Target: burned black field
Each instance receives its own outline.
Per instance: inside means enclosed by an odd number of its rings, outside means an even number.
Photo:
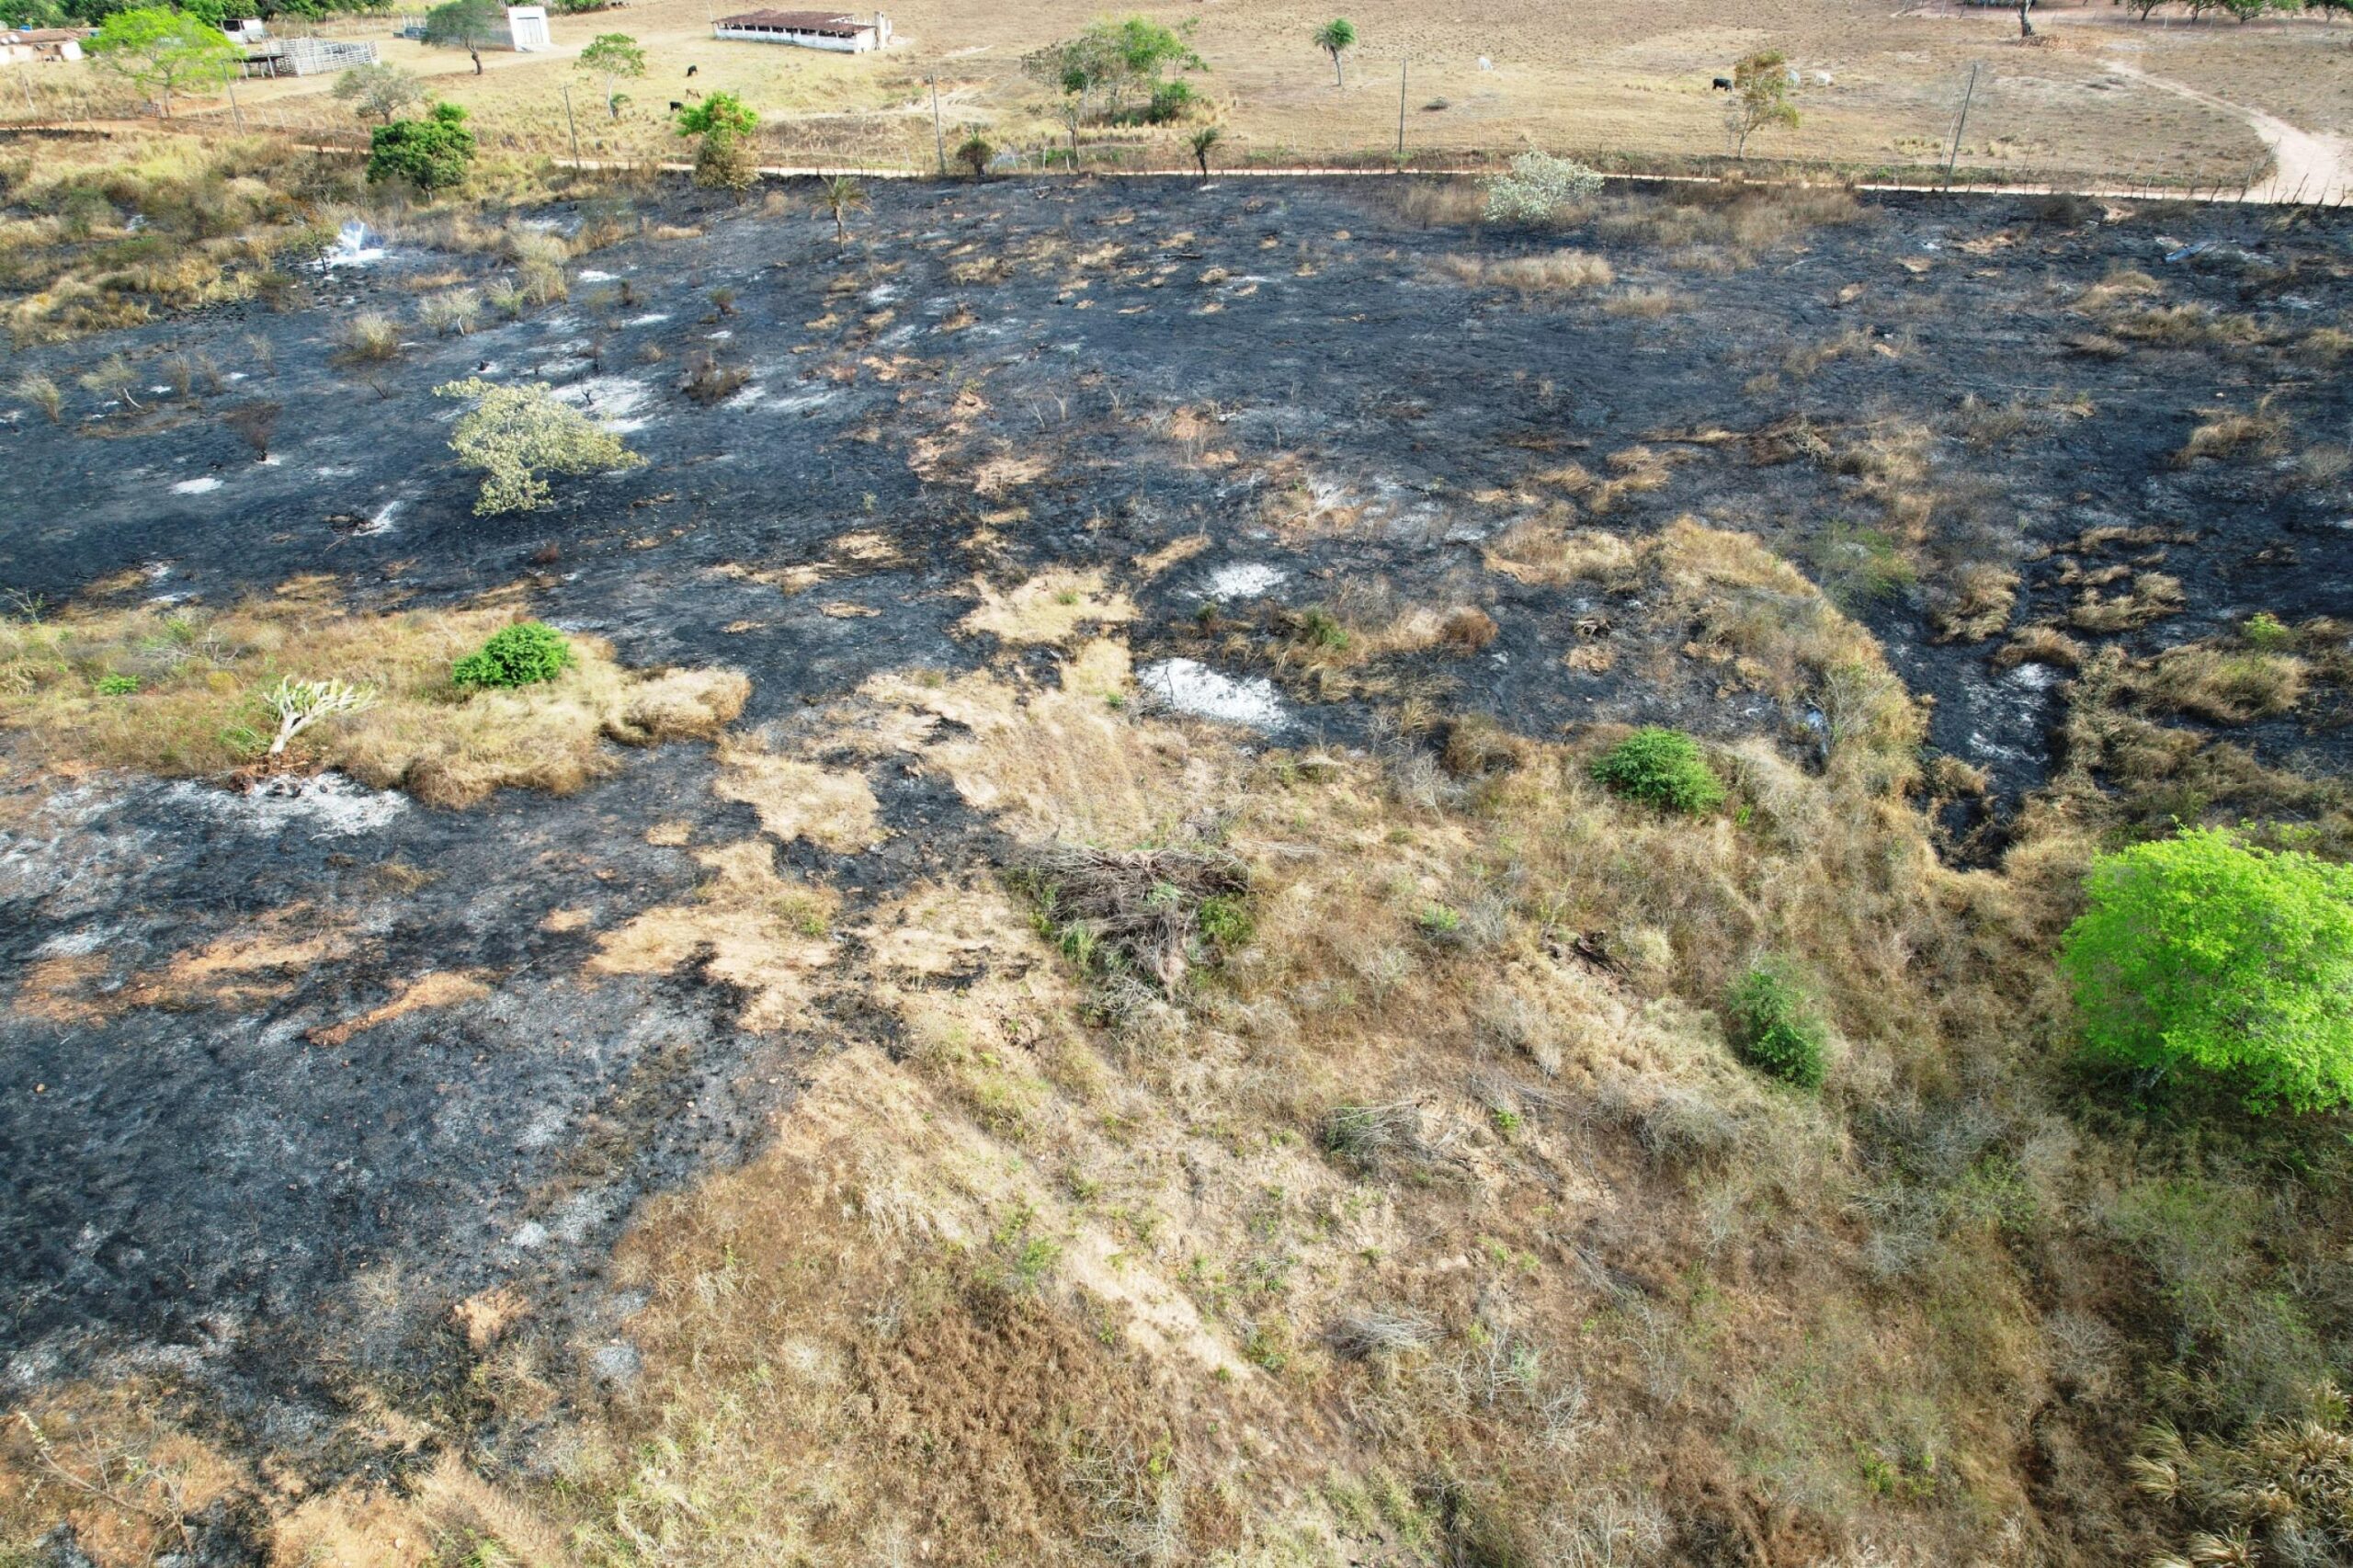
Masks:
[[[751,681],[737,731],[787,738],[830,765],[827,711],[891,671],[1048,679],[1044,642],[964,624],[1021,583],[1085,582],[1087,605],[1124,594],[1138,711],[1233,723],[1249,749],[1429,747],[1472,722],[1552,743],[1601,724],[1672,723],[1708,738],[1765,733],[1806,766],[1837,720],[1756,670],[1608,554],[1686,517],[1762,540],[1868,628],[1927,712],[1929,812],[1953,865],[1995,865],[2027,804],[2070,767],[2070,703],[2099,659],[2231,639],[2257,612],[2302,624],[2353,605],[2353,396],[2340,372],[2353,229],[2260,210],[1884,199],[1761,223],[1771,197],[1685,206],[1642,193],[1540,237],[1435,222],[1385,184],[1228,181],[878,187],[842,244],[800,197],[665,214],[688,237],[630,236],[576,258],[567,300],[439,336],[415,324],[418,289],[481,286],[498,264],[390,231],[381,257],[307,273],[284,309],[239,306],[18,356],[64,387],[113,353],[135,368],[127,396],[72,392],[57,422],[24,407],[8,428],[0,580],[28,605],[230,604],[325,575],[355,613],[396,613],[497,597],[645,666],[730,667]],[[718,791],[711,747],[635,748],[575,793],[510,790],[461,811],[326,778],[261,787],[15,768],[0,835],[0,981],[17,999],[0,1050],[0,1361],[12,1398],[63,1380],[143,1376],[188,1392],[204,1419],[331,1478],[374,1460],[335,1434],[357,1388],[462,1426],[478,1418],[460,1301],[517,1286],[594,1384],[625,1389],[637,1373],[622,1324],[646,1303],[607,1263],[635,1206],[749,1156],[841,1040],[901,1051],[901,1023],[822,977],[784,1023],[747,1024],[764,994],[722,962],[590,974],[600,934],[699,896],[701,846],[756,835],[762,811]],[[834,889],[836,960],[862,962],[861,921],[916,880],[1008,859],[1004,825],[914,762],[867,767],[880,824],[864,844],[802,835],[778,849],[780,870]],[[550,384],[621,433],[645,467],[558,485],[551,509],[478,518],[435,385],[474,375]],[[2342,693],[2325,684],[2291,714],[2179,722],[2270,767],[2330,780],[2347,758]],[[1512,269],[1570,247],[1608,263],[1611,280],[1566,283]],[[381,360],[347,350],[349,324],[377,312],[405,339]],[[224,414],[277,403],[266,462]],[[1525,547],[1539,533],[1597,556],[1588,571]],[[204,952],[233,954],[185,985],[158,973]],[[534,219],[563,233],[597,214],[562,208]],[[1402,634],[1416,612],[1470,631]]]

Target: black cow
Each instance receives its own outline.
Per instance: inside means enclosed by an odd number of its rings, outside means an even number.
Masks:
[[[674,113],[681,111],[685,106],[679,100],[670,100],[668,106],[669,110]]]
[[[687,77],[691,78],[697,75],[699,69],[699,65],[690,64],[686,74]]]
[[[1733,90],[1734,85],[1732,79],[1720,76],[1712,78],[1711,90],[1719,90],[1729,91]]]

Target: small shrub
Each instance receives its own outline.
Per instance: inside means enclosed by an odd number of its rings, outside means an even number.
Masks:
[[[116,697],[133,695],[139,691],[141,684],[137,676],[119,674],[110,674],[97,678],[95,688],[100,696]]]
[[[964,165],[975,180],[983,179],[995,153],[995,147],[978,133],[969,136],[956,147],[952,155],[955,161]]]
[[[1726,794],[1725,786],[1705,759],[1693,738],[1680,731],[1648,726],[1623,739],[1591,765],[1595,780],[1620,796],[1688,814],[1700,814],[1721,804]]]
[[[1313,646],[1336,651],[1347,649],[1350,641],[1348,631],[1331,612],[1320,608],[1312,608],[1302,614],[1297,622],[1296,634],[1300,640]]]
[[[366,312],[350,320],[341,331],[336,357],[345,363],[382,363],[397,358],[401,347],[398,330],[389,319],[381,313]]]
[[[481,649],[456,661],[452,667],[452,681],[460,687],[513,688],[553,680],[576,662],[566,637],[545,623],[535,619],[514,623],[494,633]]]
[[[1246,946],[1255,935],[1255,921],[1245,900],[1237,895],[1216,895],[1204,900],[1198,912],[1197,922],[1203,937],[1223,949],[1231,951]]]
[[[2280,652],[2291,647],[2296,641],[2294,631],[2268,611],[2259,611],[2243,623],[2241,630],[2244,640],[2252,647],[2263,652]]]
[[[51,424],[60,422],[62,415],[62,393],[56,382],[47,376],[37,373],[28,373],[18,381],[16,390],[18,395],[40,409]]]
[[[750,380],[750,372],[745,367],[722,365],[713,352],[704,351],[695,356],[679,383],[680,389],[689,400],[701,406],[709,406],[722,402],[738,392]]]
[[[1506,174],[1491,177],[1486,184],[1486,219],[1492,222],[1532,224],[1550,221],[1563,207],[1587,199],[1601,188],[1600,174],[1577,163],[1530,151],[1514,158]]]
[[[1464,652],[1478,652],[1489,646],[1500,632],[1495,619],[1483,609],[1468,606],[1456,608],[1447,616],[1440,629],[1440,641],[1448,646]]]
[[[2095,1055],[2156,1074],[2184,1067],[2235,1082],[2250,1108],[2320,1109],[2353,1102],[2353,869],[2297,851],[2274,852],[2244,844],[2227,830],[2190,828],[2167,840],[2143,844],[2096,860],[2086,882],[2088,906],[2062,940],[2061,965],[2073,988],[2084,1042]]]
[[[1801,1088],[1818,1088],[1824,1078],[1824,1028],[1805,991],[1779,968],[1768,965],[1754,968],[1733,988],[1727,1006],[1734,1052],[1747,1064]]]
[[[428,297],[419,302],[418,312],[421,324],[438,335],[469,335],[480,319],[483,304],[481,294],[476,290],[460,288]]]

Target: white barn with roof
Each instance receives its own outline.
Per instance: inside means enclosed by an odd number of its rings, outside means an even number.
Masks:
[[[757,10],[719,18],[712,24],[715,38],[782,43],[841,52],[864,52],[883,49],[892,40],[890,18],[878,12],[870,18],[823,11]]]

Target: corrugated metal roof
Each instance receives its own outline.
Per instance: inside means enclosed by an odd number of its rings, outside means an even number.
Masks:
[[[758,10],[719,18],[716,25],[721,28],[762,28],[833,36],[851,36],[870,27],[870,23],[847,15],[819,11]]]

